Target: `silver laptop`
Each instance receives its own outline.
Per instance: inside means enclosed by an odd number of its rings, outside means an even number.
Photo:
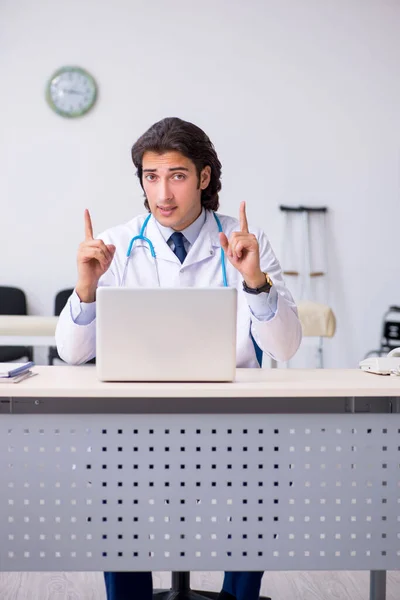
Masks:
[[[233,288],[127,288],[101,287],[97,290],[96,305],[96,366],[99,379],[105,381],[231,381],[235,378],[236,362],[237,291]]]

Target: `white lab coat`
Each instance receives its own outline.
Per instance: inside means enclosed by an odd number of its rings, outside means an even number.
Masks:
[[[264,232],[258,229],[251,229],[259,241],[261,269],[269,274],[274,284],[278,297],[276,314],[269,320],[260,320],[252,314],[242,287],[242,275],[226,260],[228,286],[236,286],[238,293],[237,334],[237,367],[258,367],[254,347],[250,335],[250,329],[255,340],[262,350],[276,360],[289,360],[298,349],[301,339],[301,328],[293,298],[284,283],[280,266]],[[163,238],[154,218],[150,218],[145,234],[152,242],[156,253],[161,287],[206,287],[223,285],[218,228],[212,211],[206,211],[206,220],[195,243],[191,247],[182,265]],[[74,321],[81,308],[76,296],[71,297],[60,315],[56,330],[56,341],[59,354],[68,364],[81,364],[95,356],[96,334],[95,319],[87,325],[78,325]],[[147,215],[140,215],[127,223],[110,229],[99,236],[106,244],[111,243],[117,247],[110,269],[99,279],[99,286],[121,286],[127,249],[133,236],[138,235]],[[147,246],[140,241],[135,243],[128,266],[125,282],[125,287],[153,287],[158,285],[154,261]],[[231,232],[240,230],[238,219],[218,214],[224,232],[229,239]]]

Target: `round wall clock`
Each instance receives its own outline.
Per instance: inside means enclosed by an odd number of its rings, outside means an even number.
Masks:
[[[96,100],[97,94],[97,86],[95,80],[88,72],[81,68],[77,67],[66,66],[57,70],[49,79],[46,90],[46,98],[51,108],[58,114],[64,117],[72,118],[81,116],[88,112],[93,106]]]

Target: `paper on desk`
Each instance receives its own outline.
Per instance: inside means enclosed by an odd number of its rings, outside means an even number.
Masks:
[[[38,374],[29,370],[17,375],[16,375],[12,377],[0,377],[0,384],[3,383],[19,383],[19,382],[32,377]]]

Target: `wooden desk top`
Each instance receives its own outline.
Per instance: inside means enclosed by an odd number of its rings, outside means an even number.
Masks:
[[[342,370],[324,369],[238,369],[235,382],[229,383],[107,383],[98,381],[95,366],[37,366],[32,369],[39,375],[16,384],[0,384],[0,397],[6,398],[31,397],[64,397],[115,398],[144,397],[154,398],[205,397],[276,397],[400,397],[400,377],[375,375],[355,369]]]

